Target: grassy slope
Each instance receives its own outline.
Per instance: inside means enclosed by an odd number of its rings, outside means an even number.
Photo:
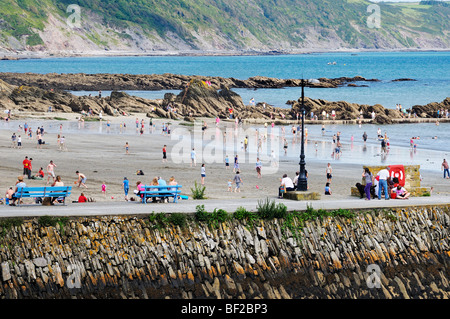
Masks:
[[[305,38],[304,28],[316,28],[323,39],[335,33],[350,47],[373,47],[373,36],[380,35],[396,40],[406,47],[415,46],[414,39],[402,36],[399,31],[407,29],[416,32],[423,32],[435,37],[443,37],[448,43],[448,36],[444,30],[450,30],[449,18],[450,8],[412,4],[380,4],[382,29],[368,29],[366,23],[368,15],[367,7],[371,2],[363,0],[209,0],[83,0],[1,0],[0,34],[13,36],[19,38],[23,35],[28,35],[28,45],[40,44],[42,40],[36,34],[35,30],[43,30],[48,10],[67,16],[65,10],[69,4],[78,4],[104,17],[106,24],[121,28],[133,25],[140,25],[145,30],[155,30],[162,38],[169,32],[174,32],[195,49],[196,43],[190,32],[218,30],[220,34],[238,47],[246,47],[249,43],[249,35],[276,50],[279,43],[287,43],[300,48]]]

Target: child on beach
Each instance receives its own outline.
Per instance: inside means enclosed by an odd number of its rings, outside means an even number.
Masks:
[[[78,203],[82,203],[87,202],[87,198],[85,197],[84,193],[81,193],[78,199]]]
[[[101,186],[101,190],[104,196],[106,197],[106,185],[104,181],[103,184]]]
[[[205,175],[206,177],[206,171],[205,164],[202,164],[201,171],[201,185],[204,185]]]
[[[129,146],[128,142],[126,142],[124,147],[125,147],[126,154],[129,154]]]
[[[330,183],[326,183],[325,190],[325,195],[331,195],[332,191],[331,193]]]
[[[127,178],[128,177],[124,177],[123,183],[123,187],[125,195],[125,200],[128,201],[128,196],[129,186],[129,182]]]
[[[228,183],[228,192],[232,192],[232,183],[231,179],[229,179],[227,185]]]
[[[229,159],[228,155],[226,155],[225,160],[225,168],[228,169],[229,169]]]
[[[13,187],[8,187],[10,188],[6,191],[5,198],[5,204],[8,205],[9,205],[9,200],[13,198],[13,196],[14,192]]]

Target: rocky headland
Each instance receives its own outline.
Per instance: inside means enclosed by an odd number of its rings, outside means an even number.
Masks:
[[[232,91],[232,88],[276,88],[288,86],[301,86],[301,80],[283,80],[261,77],[251,78],[245,81],[233,79],[200,77],[191,77],[175,75],[145,76],[119,76],[106,74],[86,75],[54,74],[42,75],[27,73],[15,78],[11,73],[1,73],[5,80],[0,80],[0,108],[13,111],[13,117],[18,111],[33,112],[46,112],[50,110],[64,112],[86,113],[91,110],[94,115],[101,113],[113,116],[129,115],[131,113],[143,113],[150,117],[155,117],[191,120],[196,117],[213,117],[228,118],[231,108],[234,116],[244,120],[297,120],[297,113],[301,113],[301,100],[286,102],[291,108],[274,107],[266,103],[259,103],[255,106],[245,105],[239,95]],[[336,114],[335,120],[355,120],[360,118],[361,111],[364,119],[370,119],[373,111],[376,116],[372,123],[388,124],[397,119],[405,118],[405,115],[396,110],[386,108],[378,104],[372,106],[342,101],[329,101],[305,98],[305,110],[309,116],[311,111],[321,119],[323,112],[330,114],[334,110]],[[450,97],[441,102],[413,106],[410,112],[420,118],[436,117],[437,111],[449,109]],[[165,95],[164,99],[152,100],[130,95],[117,90],[126,90],[136,89],[141,90],[179,89],[182,91],[177,95],[169,93]],[[322,79],[307,82],[309,87],[336,87],[356,81],[377,81],[354,77],[354,78]],[[94,86],[98,90],[114,90],[109,96],[104,97],[92,96],[77,96],[66,91],[69,90],[93,90]]]

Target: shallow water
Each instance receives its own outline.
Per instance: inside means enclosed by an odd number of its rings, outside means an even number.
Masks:
[[[319,162],[336,162],[353,164],[378,165],[402,164],[407,165],[420,165],[424,169],[440,170],[440,166],[443,158],[449,158],[450,123],[443,123],[438,126],[430,123],[419,123],[421,124],[362,125],[361,129],[358,125],[326,125],[323,134],[320,125],[306,125],[308,136],[305,146],[305,154],[308,161],[313,160]],[[222,124],[217,129],[213,126],[206,130],[203,136],[200,126],[188,127],[176,125],[172,120],[172,140],[180,139],[178,135],[188,136],[188,150],[191,144],[196,144],[198,149],[202,148],[206,162],[221,161],[227,153],[232,164],[234,154],[241,154],[242,162],[254,163],[258,154],[265,163],[270,162],[271,151],[274,150],[278,161],[298,161],[300,152],[300,135],[293,136],[291,130],[292,126],[283,126],[276,125],[273,130],[268,124],[267,130],[261,125],[238,127],[230,123]],[[59,121],[55,120],[27,120],[28,125],[32,128],[34,138],[36,129],[42,125],[47,133],[58,134],[62,123],[62,134],[68,137],[73,134],[105,134],[113,136],[123,135],[134,136],[141,134],[136,130],[135,117],[124,119],[122,123],[112,123],[108,127],[106,121],[98,122]],[[0,129],[18,133],[19,125],[24,125],[25,120],[13,120],[9,122],[0,121]],[[389,137],[390,146],[388,154],[381,154],[381,147],[377,137],[378,128]],[[164,121],[158,120],[154,121],[155,127],[151,129],[146,118],[144,135],[161,134]],[[339,158],[332,156],[333,151],[332,136],[341,131],[341,154]],[[250,152],[246,156],[242,149],[244,137],[248,135]],[[257,152],[258,146],[256,129],[262,138],[267,133],[267,139],[262,139],[261,150]],[[414,140],[417,148],[411,148],[409,144],[411,136],[420,136],[420,140]],[[288,142],[287,154],[284,154],[283,145],[284,137]],[[365,144],[361,138],[364,131],[368,133],[368,139]],[[223,133],[227,132],[227,140],[223,140]],[[431,139],[436,135],[438,139]]]

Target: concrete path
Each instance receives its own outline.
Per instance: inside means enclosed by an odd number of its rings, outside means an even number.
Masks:
[[[152,203],[144,204],[136,202],[96,202],[79,204],[70,202],[65,206],[51,206],[31,205],[12,206],[0,205],[0,217],[32,217],[48,215],[51,216],[89,216],[112,215],[128,215],[147,214],[163,212],[172,213],[195,213],[197,205],[204,205],[207,212],[211,212],[216,208],[221,208],[232,214],[240,205],[250,211],[256,211],[258,203],[258,199],[208,200],[183,200],[178,203]],[[296,210],[305,210],[308,205],[316,209],[323,209],[330,210],[342,208],[343,209],[357,209],[432,205],[450,205],[450,196],[441,196],[423,197],[415,197],[405,200],[389,199],[391,200],[377,199],[368,201],[354,197],[347,199],[336,200],[296,201],[272,198],[278,203],[282,203],[286,205],[289,211]]]

